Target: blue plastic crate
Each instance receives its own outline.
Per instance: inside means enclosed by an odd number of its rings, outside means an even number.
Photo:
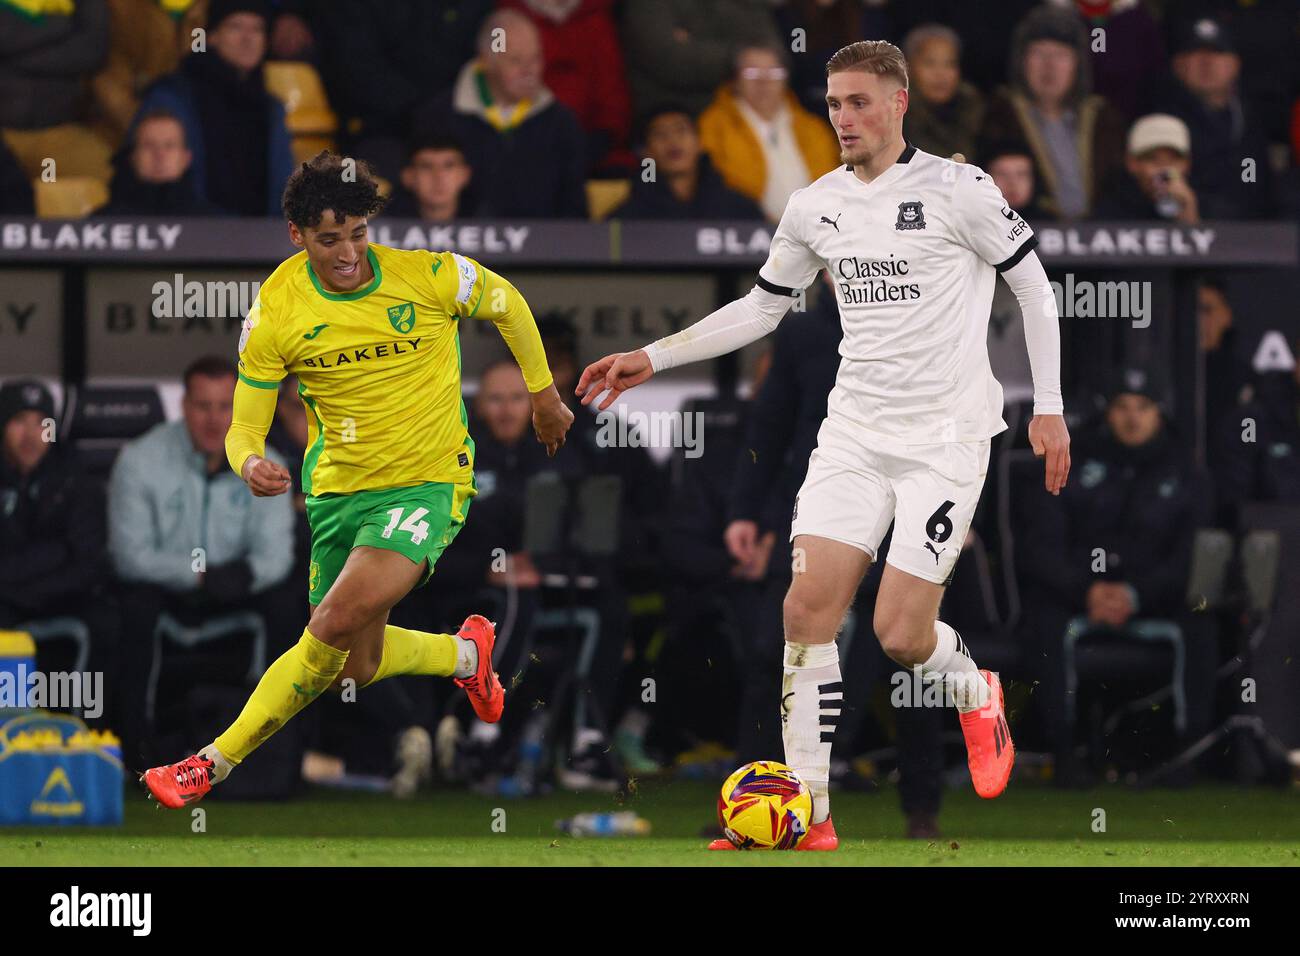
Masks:
[[[87,730],[85,724],[73,716],[27,711],[0,724],[0,825],[120,825],[123,818],[123,768],[119,746],[69,746],[68,741]],[[60,749],[27,749],[15,743],[23,736],[41,732],[58,735],[64,746]]]

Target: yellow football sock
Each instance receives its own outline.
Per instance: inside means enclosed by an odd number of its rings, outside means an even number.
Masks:
[[[329,687],[342,670],[348,657],[348,651],[335,648],[320,641],[305,628],[301,639],[268,667],[239,716],[229,728],[215,740],[214,745],[230,763],[236,765],[277,731],[286,722]]]
[[[375,674],[365,687],[388,677],[407,674],[419,675],[452,676],[456,670],[458,648],[456,639],[450,634],[415,631],[388,624],[385,628],[381,660]]]

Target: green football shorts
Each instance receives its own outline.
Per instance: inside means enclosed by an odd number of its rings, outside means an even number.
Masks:
[[[307,497],[306,510],[311,532],[311,559],[309,569],[309,602],[318,605],[341,572],[352,549],[359,546],[369,546],[398,552],[417,564],[428,562],[420,586],[427,582],[437,560],[463,526],[471,498],[477,493],[473,484],[427,483],[416,486]]]

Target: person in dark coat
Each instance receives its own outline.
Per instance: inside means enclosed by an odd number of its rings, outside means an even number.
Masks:
[[[34,214],[34,196],[32,186],[25,172],[2,138],[0,138],[0,214],[29,216]]]
[[[0,388],[0,628],[38,631],[41,623],[60,618],[74,618],[88,630],[90,639],[89,671],[104,673],[104,686],[110,698],[100,719],[111,722],[117,711],[111,699],[116,689],[119,631],[116,609],[98,587],[102,584],[107,533],[102,491],[82,475],[74,454],[59,441],[53,399],[47,387],[36,381],[11,381]],[[42,670],[71,670],[75,657],[58,642],[38,642],[37,663]]]
[[[192,53],[183,60],[177,71],[156,81],[142,94],[139,117],[127,137],[133,140],[141,118],[161,109],[180,118],[192,159],[194,194],[236,216],[279,216],[282,191],[294,164],[283,104],[265,89],[262,66],[265,59],[270,8],[264,0],[213,0],[210,7],[207,32],[208,51]]]
[[[1081,433],[1075,452],[1072,479],[1059,496],[1022,495],[1017,506],[1015,550],[1023,600],[1025,637],[1036,650],[1041,682],[1039,697],[1057,761],[1057,780],[1065,785],[1084,782],[1086,773],[1073,744],[1078,702],[1070,662],[1075,641],[1094,634],[1133,641],[1149,637],[1173,624],[1181,631],[1185,657],[1183,691],[1186,704],[1182,738],[1193,741],[1208,729],[1213,714],[1217,640],[1212,621],[1188,608],[1186,592],[1196,531],[1211,524],[1212,493],[1207,478],[1189,466],[1190,452],[1168,426],[1158,403],[1165,390],[1147,371],[1129,368],[1118,372],[1108,387],[1105,419],[1091,432]]]
[[[353,0],[331,0],[310,3],[309,16],[320,53],[320,70],[330,104],[339,117],[343,148],[353,155],[364,157],[391,181],[398,177],[416,112],[452,88],[463,65],[474,58],[480,25],[494,8],[493,0]]]
[[[186,145],[184,126],[178,117],[162,110],[140,117],[127,150],[115,157],[115,173],[110,185],[110,200],[95,214],[107,216],[219,216],[225,214],[222,210],[196,194],[192,170],[192,153]]]
[[[542,82],[543,62],[540,36],[532,20],[516,10],[502,10],[487,18],[479,33],[478,56],[463,66],[453,88],[419,111],[413,123],[416,139],[440,134],[453,136],[461,144],[474,176],[463,196],[464,205],[485,217],[585,219],[587,215],[585,180],[587,157],[584,135],[575,113],[555,98]],[[504,49],[496,49],[498,36],[508,37]]]
[[[1232,219],[1267,218],[1274,215],[1268,138],[1252,107],[1239,93],[1240,60],[1232,36],[1221,22],[1208,17],[1182,23],[1176,30],[1175,52],[1171,62],[1173,79],[1156,101],[1158,110],[1179,117],[1190,131],[1191,157],[1190,185],[1199,198],[1202,218]]]
[[[631,193],[628,199],[611,213],[611,218],[634,220],[707,219],[763,219],[762,209],[753,200],[727,187],[703,150],[693,119],[682,107],[664,106],[651,113],[644,124],[642,137],[645,157],[653,163],[631,179]]]
[[[1300,504],[1300,370],[1260,373],[1246,389],[1244,403],[1225,411],[1212,426],[1210,446],[1214,454],[1214,469],[1225,512],[1234,525],[1241,504],[1251,501],[1271,501]]]

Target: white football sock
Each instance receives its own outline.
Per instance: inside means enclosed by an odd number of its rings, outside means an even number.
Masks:
[[[457,656],[454,677],[464,679],[473,676],[477,671],[479,659],[477,645],[474,641],[459,637],[453,636],[457,643]]]
[[[813,823],[821,823],[830,817],[829,776],[832,746],[843,703],[843,692],[837,643],[824,644],[785,643],[781,709],[782,733],[787,764],[800,775],[812,791],[814,807]]]
[[[199,755],[213,761],[214,769],[211,782],[214,784],[222,782],[229,774],[233,768],[232,764],[223,756],[213,743],[199,751]]]
[[[980,709],[990,698],[990,687],[980,672],[960,636],[952,627],[941,621],[936,620],[935,625],[937,643],[933,654],[921,666],[922,680],[942,680],[947,695],[951,697],[959,712],[968,712]]]

